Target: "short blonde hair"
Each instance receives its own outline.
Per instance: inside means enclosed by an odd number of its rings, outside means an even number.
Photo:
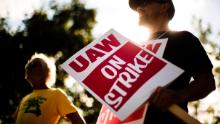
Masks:
[[[43,78],[43,79],[48,87],[50,87],[55,84],[56,78],[56,71],[55,60],[42,53],[35,53],[30,59],[25,66],[25,77],[27,80],[27,76],[31,76],[31,71],[35,70],[34,69],[34,65],[35,66],[37,65],[40,71],[39,73],[42,73],[39,76],[39,78]],[[31,83],[33,83],[32,81]]]

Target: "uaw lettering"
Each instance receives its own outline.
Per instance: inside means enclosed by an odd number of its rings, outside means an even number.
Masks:
[[[73,69],[77,72],[81,72],[88,68],[88,66],[92,63],[94,63],[97,59],[102,57],[112,50],[120,45],[120,43],[115,37],[113,34],[110,34],[108,37],[100,41],[100,43],[95,44],[93,47],[85,51],[85,54],[80,55],[78,56],[70,63],[69,64],[72,68]]]
[[[146,101],[155,89],[156,87],[160,86],[164,86],[168,84],[177,77],[184,71],[167,61],[153,53],[154,52],[158,51],[159,47],[161,47],[164,45],[158,44],[148,47],[148,50],[139,46],[135,44],[125,37],[112,29],[106,33],[99,38],[95,40],[79,51],[72,56],[60,66],[75,79],[89,92],[97,99],[102,103],[121,120],[125,119],[131,114],[136,111],[138,107]]]

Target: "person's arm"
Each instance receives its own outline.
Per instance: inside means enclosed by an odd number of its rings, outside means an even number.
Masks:
[[[206,96],[212,91],[215,89],[215,82],[213,76],[211,72],[203,72],[196,76],[196,79],[189,84],[188,87],[185,88],[179,91],[175,91],[168,89],[164,87],[158,87],[154,93],[151,96],[149,100],[150,105],[152,105],[162,110],[166,110],[167,108],[173,104],[176,104],[184,102],[193,101],[204,98]]]
[[[80,116],[78,110],[77,112],[77,108],[73,105],[72,101],[68,98],[64,91],[63,91],[59,89],[57,91],[56,89],[57,95],[56,94],[57,107],[59,112],[62,117],[66,117],[67,118],[74,124],[85,124],[85,123],[84,119]]]
[[[180,91],[179,92],[178,94],[182,97],[181,100],[184,101],[193,101],[204,98],[205,97],[212,91],[215,90],[215,82],[214,78],[212,74],[212,72],[203,72],[198,75],[194,81],[192,81],[188,87]]]
[[[87,124],[85,122],[78,113],[79,112],[73,112],[75,113],[70,113],[65,116],[73,123],[71,124]]]
[[[186,87],[177,91],[175,91],[165,88],[160,87],[154,92],[149,100],[150,104],[155,106],[163,110],[163,109],[167,109],[170,105],[175,104],[198,100],[203,98],[209,94],[209,93],[215,89],[215,82],[214,77],[212,73],[212,69],[213,67],[211,62],[206,53],[206,52],[197,38],[190,33],[188,32],[183,32],[181,37],[183,37],[182,41],[181,39],[180,41],[183,52],[179,52],[182,53],[179,55],[186,57],[186,59],[182,60],[185,65],[185,66],[184,70],[191,74],[194,80]]]

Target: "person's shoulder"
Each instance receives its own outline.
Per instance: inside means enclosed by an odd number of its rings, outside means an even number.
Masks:
[[[170,36],[169,37],[174,40],[180,41],[184,41],[184,43],[191,43],[193,41],[199,41],[199,40],[195,35],[188,31],[170,31],[169,35],[170,33]]]
[[[23,100],[25,100],[32,96],[33,93],[30,93],[26,95],[23,97]]]
[[[25,102],[30,99],[33,95],[33,92],[30,93],[26,95],[21,99],[21,103]]]
[[[48,89],[34,90],[33,93],[48,93],[52,94],[58,92],[57,88],[48,88]]]
[[[66,94],[62,89],[58,88],[53,88],[53,92],[57,93],[55,94],[66,95]]]
[[[170,31],[170,34],[174,36],[183,37],[195,37],[195,35],[188,31],[184,31],[186,30],[182,31]]]

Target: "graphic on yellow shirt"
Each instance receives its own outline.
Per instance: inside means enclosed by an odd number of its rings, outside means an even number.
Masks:
[[[36,96],[38,97],[34,97],[25,102],[24,107],[23,109],[24,113],[31,113],[36,115],[37,117],[41,115],[40,105],[44,103],[47,99],[41,96]]]

